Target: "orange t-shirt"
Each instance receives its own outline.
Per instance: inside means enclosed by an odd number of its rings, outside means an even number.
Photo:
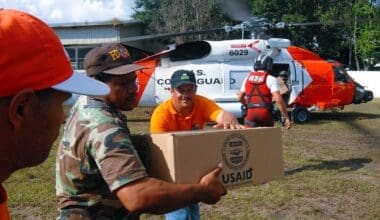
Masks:
[[[189,130],[194,130],[203,129],[205,123],[209,121],[215,121],[217,116],[222,110],[217,104],[203,96],[196,95],[195,97],[193,110],[190,114],[186,116],[182,116],[177,113],[173,106],[171,98],[159,105],[154,111],[151,118],[150,125],[150,131],[153,133],[174,131]]]
[[[7,205],[7,194],[5,190],[1,184],[0,185],[0,220],[10,220],[9,211]]]

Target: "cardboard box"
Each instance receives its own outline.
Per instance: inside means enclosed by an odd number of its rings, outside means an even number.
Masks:
[[[223,163],[223,170],[220,177],[221,180],[226,187],[231,187],[246,184],[257,184],[264,183],[270,180],[282,177],[284,174],[283,163],[281,128],[251,128],[240,130],[209,130],[163,133],[150,135],[150,151],[149,172],[151,176],[171,182],[180,183],[196,183],[206,174],[216,167],[218,163]]]

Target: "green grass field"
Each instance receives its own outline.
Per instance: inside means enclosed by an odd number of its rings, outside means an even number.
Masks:
[[[241,187],[230,191],[217,205],[201,205],[201,214],[204,219],[380,219],[380,99],[376,99],[370,103],[347,106],[344,111],[315,112],[311,114],[311,121],[306,124],[297,124],[290,130],[283,130],[283,147],[285,171],[285,177],[262,185]],[[24,169],[15,173],[5,183],[9,196],[10,211],[13,219],[55,219],[57,212],[55,201],[55,165],[56,143],[47,161],[37,167]],[[128,113],[130,119],[129,126],[133,133],[148,133],[148,123],[149,109],[140,108]],[[164,219],[160,216],[143,214],[141,219]]]

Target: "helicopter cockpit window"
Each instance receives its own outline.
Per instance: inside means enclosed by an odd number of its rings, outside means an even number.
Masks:
[[[348,77],[346,72],[344,68],[340,66],[334,66],[333,69],[335,77],[335,81],[337,82],[341,82],[346,83],[348,82]]]
[[[181,61],[195,59],[199,59],[204,57],[208,55],[211,51],[211,47],[207,42],[203,41],[197,41],[195,42],[191,42],[180,45],[176,47],[176,49],[170,52],[170,60],[173,61]]]

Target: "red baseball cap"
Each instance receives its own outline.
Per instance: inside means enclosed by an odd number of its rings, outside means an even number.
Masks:
[[[0,9],[0,46],[2,54],[0,58],[0,97],[11,96],[16,94],[23,89],[28,88],[35,90],[51,88],[66,92],[75,93],[93,96],[103,96],[109,94],[109,87],[105,84],[89,77],[82,73],[74,72],[72,68],[68,57],[59,39],[53,30],[41,20],[27,13],[10,9]]]

